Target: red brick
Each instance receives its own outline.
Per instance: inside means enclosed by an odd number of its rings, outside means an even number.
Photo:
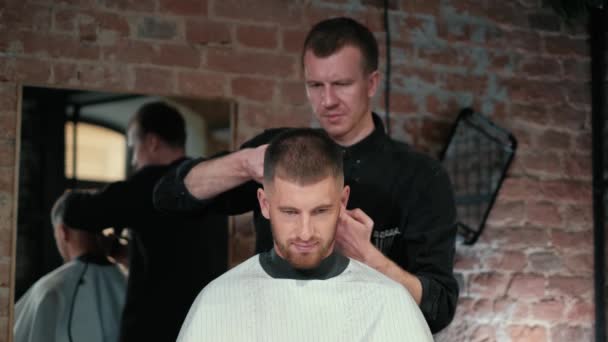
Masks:
[[[491,210],[488,219],[488,223],[493,224],[507,225],[510,224],[519,224],[523,222],[524,218],[524,206],[523,202],[509,202],[497,201]]]
[[[14,166],[16,150],[15,152],[15,146],[14,139],[2,139],[0,142],[0,167],[10,167]]]
[[[7,260],[4,260],[0,261],[0,287],[8,287],[9,285],[10,277],[11,271],[10,273],[11,266],[10,262],[6,261]]]
[[[572,58],[568,58],[563,60],[564,77],[571,80],[587,82],[590,81],[591,75],[591,70],[590,61],[587,59]]]
[[[545,293],[545,279],[542,275],[526,274],[516,274],[513,278],[508,289],[508,295],[513,298],[520,299],[531,299],[536,298],[543,297]]]
[[[591,191],[591,185],[587,182],[583,182],[562,180],[560,181],[546,181],[541,183],[541,193],[547,201],[553,201],[565,203],[590,203],[592,198]]]
[[[570,154],[565,157],[565,174],[569,179],[578,180],[585,180],[590,181],[592,174],[592,162],[591,158],[587,155],[579,154]]]
[[[302,81],[297,81],[289,82],[291,81],[281,82],[280,88],[281,98],[282,103],[297,106],[308,104],[306,92],[304,84]]]
[[[593,273],[593,255],[589,253],[582,254],[575,254],[577,255],[568,254],[563,258],[565,267],[571,274],[576,275],[587,275]]]
[[[533,202],[527,204],[526,208],[526,212],[527,220],[530,224],[537,226],[546,227],[561,227],[563,223],[562,217],[557,207],[553,203],[547,202]]]
[[[213,12],[216,16],[240,20],[246,22],[266,22],[277,23],[283,26],[298,26],[302,21],[304,4],[299,2],[285,1],[281,0],[255,1],[223,0],[213,2]]]
[[[33,83],[48,83],[51,75],[51,69],[49,63],[35,58],[18,57],[10,59],[0,60],[0,81],[8,81],[15,82],[13,81]]]
[[[9,28],[12,30],[22,29],[40,31],[47,31],[51,29],[52,15],[52,8],[47,5],[38,4],[22,1],[9,6],[3,3],[2,10],[0,13],[0,20],[5,28]]]
[[[512,119],[525,125],[533,124],[540,125],[547,125],[550,121],[551,117],[549,113],[546,109],[546,106],[537,104],[525,104],[515,103],[511,105]]]
[[[319,22],[326,19],[343,16],[345,15],[345,11],[343,9],[327,7],[313,6],[307,6],[303,12],[304,20],[303,25],[298,25],[301,27],[306,27],[307,29]],[[353,19],[358,20],[360,19],[354,17],[352,10],[349,14]]]
[[[500,48],[504,48],[504,46],[509,46],[510,51],[538,53],[541,47],[541,37],[538,32],[523,30],[503,30],[501,39],[488,40],[488,47]]]
[[[497,327],[492,325],[484,324],[476,324],[476,325],[471,335],[470,342],[496,342],[496,335]]]
[[[463,250],[457,249],[454,260],[454,269],[459,271],[468,270],[473,270],[479,268],[481,265],[481,261],[478,255],[474,252],[467,250]]]
[[[466,316],[477,318],[481,318],[485,317],[492,316],[493,312],[493,302],[491,299],[483,298],[484,299],[475,300],[472,305],[471,312]]]
[[[575,139],[576,143],[576,148],[581,151],[585,151],[588,154],[590,150],[592,145],[591,139],[591,135],[587,132],[583,132],[578,134]]]
[[[554,152],[544,151],[541,153],[531,153],[521,154],[516,158],[526,171],[528,173],[532,175],[548,175],[556,177],[561,175],[563,169],[560,155]]]
[[[53,65],[54,79],[56,83],[66,84],[76,86],[96,87],[101,88],[128,89],[130,82],[130,72],[126,66],[119,64],[85,64],[57,63]]]
[[[498,273],[494,272],[484,272],[482,273],[474,274],[471,279],[470,288],[470,293],[486,297],[495,297],[500,296],[504,294],[508,284],[508,278],[503,274]]]
[[[147,12],[151,12],[155,10],[155,2],[150,1],[132,0],[100,0],[98,4],[105,8],[126,11]]]
[[[176,37],[177,33],[177,24],[176,20],[172,19],[159,18],[150,16],[148,16],[140,19],[137,24],[137,37],[146,39],[167,40],[172,40]]]
[[[104,47],[102,53],[104,60],[113,62],[135,64],[147,64],[152,62],[154,56],[157,52],[153,44],[146,42],[125,39],[121,39],[115,45]]]
[[[586,277],[580,276],[576,277],[558,276],[551,276],[549,279],[547,290],[549,293],[557,295],[562,295],[565,297],[586,297],[590,295],[592,291],[593,287],[593,282],[591,277]]]
[[[586,231],[568,232],[561,230],[554,229],[551,233],[551,241],[553,245],[559,248],[570,248],[578,250],[587,250],[592,248],[593,241],[593,237],[592,232],[588,230]]]
[[[160,12],[167,14],[173,14],[183,16],[203,16],[208,14],[207,6],[208,8],[207,0],[159,0]]]
[[[550,149],[565,150],[569,149],[571,145],[571,135],[567,133],[548,129],[537,137],[536,141],[536,145],[539,150],[548,150]]]
[[[429,118],[424,118],[421,122],[421,129],[420,133],[423,138],[431,141],[440,142],[444,142],[447,138],[452,127],[452,122],[441,121]]]
[[[528,256],[528,260],[531,266],[532,270],[541,273],[551,272],[558,271],[562,269],[562,261],[560,257],[553,251],[546,250],[532,253]]]
[[[564,102],[565,97],[561,90],[562,82],[537,81],[521,79],[517,78],[506,82],[505,81],[511,100],[515,102],[552,104],[558,102]]]
[[[1,213],[0,216],[3,220],[3,225],[0,229],[0,258],[5,257],[12,257],[12,237],[11,230],[8,229],[8,225],[10,221],[10,217],[7,217]],[[2,208],[2,211],[10,210],[11,205],[10,204],[6,206],[10,208]],[[2,195],[0,193],[0,198],[4,199]]]
[[[187,96],[193,96],[206,98],[213,97],[227,97],[227,92],[225,89],[227,82],[225,76],[216,73],[196,72],[179,72],[177,75],[177,84],[179,93]]]
[[[183,45],[173,45],[166,44],[162,45],[159,45],[158,54],[152,59],[152,63],[174,67],[179,66],[194,68],[198,68],[201,63],[201,54],[197,49]]]
[[[222,22],[204,19],[199,19],[195,20],[190,20],[186,21],[186,41],[201,45],[214,44],[228,44],[232,43],[231,26],[229,24]]]
[[[432,15],[438,17],[440,13],[441,2],[437,0],[402,0],[400,6],[404,11],[408,13],[425,14]]]
[[[0,170],[0,192],[12,193],[13,189],[14,189],[15,173],[15,166],[10,166],[12,167],[1,167]]]
[[[0,112],[0,139],[16,139],[17,123],[17,117],[16,112],[12,111],[8,111],[6,112]]]
[[[544,299],[531,305],[532,309],[532,313],[533,319],[551,322],[557,322],[561,320],[564,315],[565,307],[564,301],[552,298]]]
[[[390,95],[390,102],[391,112],[408,113],[418,113],[420,110],[420,106],[416,103],[415,98],[411,94],[403,93],[398,93],[392,92]],[[382,106],[384,107],[384,102],[382,102]]]
[[[284,52],[301,54],[303,46],[308,30],[296,29],[283,29],[282,34],[282,44]],[[300,58],[298,55],[298,60]]]
[[[564,324],[560,324],[555,326],[551,327],[551,342],[562,342],[585,341],[592,341],[592,335],[593,337],[592,329],[588,327],[575,326],[571,326]]]
[[[549,244],[549,234],[547,229],[544,229],[532,227],[522,227],[524,228],[504,226],[499,229],[496,228],[488,229],[481,235],[484,241],[494,243],[498,246],[505,249],[511,249],[532,248],[536,247],[541,248],[547,248]]]
[[[587,301],[582,301],[578,300],[572,304],[566,314],[567,319],[569,323],[581,323],[586,324],[593,321],[594,317],[594,305]]]
[[[486,263],[486,267],[489,269],[501,271],[519,271],[523,270],[526,266],[527,262],[526,257],[522,252],[499,252],[497,251],[487,258]]]
[[[268,102],[272,101],[274,95],[276,82],[272,80],[243,77],[237,77],[231,81],[232,94],[233,96],[242,97],[250,100],[262,102]]]
[[[165,69],[141,67],[138,67],[134,69],[135,75],[135,88],[138,92],[154,94],[170,94],[174,93],[175,85],[175,76],[173,71]]]
[[[37,32],[21,32],[23,47],[25,53],[43,57],[82,59],[94,60],[100,58],[100,47],[93,45],[84,43],[74,37],[70,36]]]
[[[55,11],[55,28],[63,31],[74,32],[82,25],[89,24],[100,30],[104,30],[118,33],[120,36],[125,37],[129,35],[130,31],[129,24],[126,17],[112,12],[92,11],[87,11],[72,9],[59,9]]]
[[[591,85],[587,82],[562,81],[563,92],[567,95],[567,99],[570,104],[575,104],[579,106],[584,105],[590,106],[591,102]]]
[[[593,222],[592,203],[582,204],[575,204],[571,204],[563,205],[564,209],[563,211],[566,222],[566,227],[573,231],[578,231],[591,230]]]
[[[557,36],[546,36],[543,38],[544,44],[544,49],[548,54],[563,55],[578,56],[583,57],[588,56],[589,52],[589,48],[587,42],[583,39],[577,39],[562,35]]]
[[[530,178],[517,177],[519,178],[508,177],[504,181],[499,193],[499,198],[502,200],[524,200],[536,197],[538,196],[540,189],[540,185],[538,181]]]
[[[590,117],[590,111],[580,110],[575,109],[565,103],[561,103],[547,110],[551,117],[551,127],[566,129],[575,131],[588,130],[591,128],[587,123]]]
[[[515,342],[527,342],[531,341],[538,342],[543,342],[548,341],[546,328],[541,326],[535,326],[513,325],[509,325],[507,328],[510,337],[510,341]]]
[[[0,82],[0,111],[17,111],[17,105],[19,94],[19,87],[14,83]]]
[[[540,57],[530,57],[521,61],[519,65],[518,70],[523,74],[528,76],[537,77],[554,78],[558,78],[562,75],[562,70],[561,66],[559,62],[556,58]]]
[[[207,60],[207,66],[215,71],[220,71],[239,74],[254,74],[267,76],[288,77],[293,76],[295,69],[295,61],[293,57],[272,54],[253,52],[241,52],[226,50],[214,49],[208,51]]]
[[[267,49],[275,49],[278,45],[277,27],[268,27],[253,25],[240,25],[237,29],[236,33],[238,42],[242,45],[248,47]]]

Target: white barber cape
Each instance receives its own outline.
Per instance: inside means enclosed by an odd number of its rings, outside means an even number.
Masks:
[[[114,265],[110,263],[101,263],[85,257],[81,257],[65,264],[43,277],[32,286],[17,302],[15,308],[14,342],[69,342],[68,331],[70,311],[73,310],[71,321],[71,333],[73,342],[117,342],[119,337],[119,329],[126,288],[126,279],[123,273]],[[83,282],[78,287],[80,278]]]
[[[434,341],[429,328],[419,308],[407,290],[399,284],[364,264],[335,253],[324,260],[318,269],[304,272],[294,269],[273,251],[252,257],[212,282],[198,295],[191,308],[178,336],[178,342],[221,341],[346,341],[350,342],[359,341],[413,341],[417,342]]]

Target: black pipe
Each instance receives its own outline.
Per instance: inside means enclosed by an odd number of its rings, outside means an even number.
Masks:
[[[592,129],[593,206],[594,224],[594,290],[595,312],[595,334],[596,342],[606,342],[606,321],[604,304],[605,288],[605,232],[604,183],[603,175],[604,171],[604,140],[603,136],[605,117],[605,102],[606,89],[605,85],[606,75],[606,42],[607,32],[606,28],[607,16],[606,6],[590,8],[590,22],[589,26],[591,53],[591,83]]]

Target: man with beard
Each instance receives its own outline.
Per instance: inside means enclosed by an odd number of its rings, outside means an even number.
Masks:
[[[344,255],[362,262],[401,284],[412,296],[419,306],[433,332],[438,332],[449,324],[455,313],[458,296],[458,284],[453,274],[456,230],[453,191],[447,174],[438,161],[415,151],[405,143],[392,139],[386,134],[380,116],[372,111],[372,100],[380,81],[377,40],[369,29],[353,19],[341,17],[324,20],[313,26],[304,42],[301,61],[308,101],[320,126],[342,150],[345,183],[350,187],[349,209],[359,208],[374,221],[374,225],[360,229],[337,230],[336,246]],[[282,129],[271,129],[260,134],[244,144],[240,150],[221,157],[192,160],[184,163],[161,179],[154,193],[155,206],[165,211],[186,213],[203,212],[209,209],[232,215],[253,211],[256,234],[256,253],[268,251],[274,245],[269,224],[261,214],[255,195],[261,181],[263,154],[267,143]]]
[[[178,338],[179,342],[208,341],[432,341],[430,330],[414,299],[403,286],[362,263],[339,254],[334,248],[337,229],[355,229],[363,225],[370,227],[374,223],[358,209],[346,210],[350,189],[344,185],[342,152],[324,132],[303,128],[285,131],[274,139],[265,152],[263,178],[263,188],[258,189],[257,195],[262,214],[270,221],[274,245],[272,250],[254,256],[209,284],[199,295],[190,310]]]

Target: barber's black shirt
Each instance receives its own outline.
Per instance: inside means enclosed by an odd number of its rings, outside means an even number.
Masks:
[[[351,187],[348,208],[359,208],[372,218],[374,225],[372,241],[377,248],[407,271],[416,275],[422,283],[422,298],[420,307],[432,331],[437,332],[447,326],[454,316],[458,295],[458,286],[453,274],[453,261],[455,246],[455,210],[452,188],[447,174],[436,160],[412,150],[406,144],[393,140],[386,135],[380,118],[374,114],[375,130],[363,140],[349,147],[343,147],[345,183]],[[196,211],[211,206],[224,213],[237,214],[253,210],[257,237],[256,252],[264,252],[272,249],[273,243],[269,222],[261,215],[256,195],[257,188],[261,186],[253,180],[209,200],[199,200],[193,197],[185,187],[183,180],[191,168],[204,160],[200,159],[184,163],[160,181],[155,192],[155,204],[161,209],[171,211]],[[267,143],[284,129],[272,129],[264,132],[246,143],[242,147],[254,147]]]
[[[132,239],[129,244],[129,273],[126,300],[121,323],[121,341],[175,341],[189,308],[205,285],[227,270],[227,216],[199,210],[195,215],[171,215],[155,210],[152,200],[153,189],[157,181],[169,170],[185,160],[181,159],[170,165],[144,167],[125,181],[112,183],[100,191],[94,193],[78,192],[69,196],[66,202],[64,222],[70,227],[96,232],[108,227],[122,228],[129,227],[132,233]]]

